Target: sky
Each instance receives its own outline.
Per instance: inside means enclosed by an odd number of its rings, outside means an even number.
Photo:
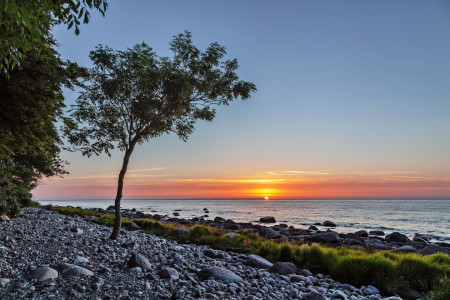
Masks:
[[[200,121],[188,141],[184,142],[173,134],[154,139],[136,148],[131,158],[125,180],[123,199],[218,198],[327,199],[450,199],[450,4],[447,0],[349,1],[345,0],[289,1],[182,1],[169,0],[165,1],[111,1],[104,17],[93,10],[89,24],[81,26],[79,36],[59,25],[52,33],[60,44],[58,50],[62,57],[85,67],[92,67],[88,55],[99,43],[120,51],[144,41],[160,56],[170,56],[169,43],[174,36],[187,30],[192,31],[194,44],[202,50],[215,41],[227,48],[227,59],[238,58],[240,67],[237,72],[240,79],[255,83],[258,90],[246,101],[237,99],[228,106],[220,106],[212,123]],[[122,164],[123,152],[112,151],[111,159],[105,154],[88,158],[78,153],[62,152],[61,157],[71,163],[66,168],[71,174],[45,180],[32,192],[36,200],[80,199],[114,199],[116,194],[118,173]],[[66,105],[73,104],[78,96],[77,92],[65,91]]]

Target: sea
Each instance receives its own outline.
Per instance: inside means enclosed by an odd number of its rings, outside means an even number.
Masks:
[[[282,223],[299,228],[306,228],[315,223],[321,223],[327,220],[334,222],[337,226],[334,230],[343,233],[353,232],[363,229],[368,231],[373,230],[381,230],[387,234],[396,231],[411,237],[413,233],[427,234],[435,240],[450,241],[450,200],[275,200],[253,199],[190,199],[188,200],[122,200],[121,205],[122,209],[136,209],[147,213],[173,216],[175,212],[179,213],[179,218],[189,219],[200,216],[207,215],[206,219],[213,219],[217,216],[237,222],[257,222],[261,217],[272,216],[276,219],[277,223]],[[39,200],[42,205],[52,204],[52,205],[88,208],[106,208],[114,204],[114,200]],[[205,207],[208,212],[204,212]]]

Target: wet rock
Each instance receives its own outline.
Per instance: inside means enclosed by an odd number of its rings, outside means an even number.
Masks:
[[[369,233],[365,230],[360,230],[356,232],[355,233],[355,234],[361,237],[365,238],[369,236]]]
[[[225,219],[218,216],[216,218],[215,216],[214,222],[219,223],[224,223],[226,220]]]
[[[410,239],[405,235],[397,232],[393,232],[392,234],[386,235],[385,240],[389,242],[401,242],[405,243],[406,242],[410,242]]]
[[[249,255],[247,258],[246,264],[250,266],[255,267],[259,269],[268,269],[272,267],[273,265],[272,263],[261,257],[257,255]]]
[[[309,226],[308,230],[312,230],[317,231],[319,230],[316,226],[312,225],[313,226]]]
[[[269,217],[264,217],[260,218],[260,222],[263,223],[276,223],[276,221],[274,217],[267,216]]]
[[[57,268],[61,275],[66,276],[92,276],[95,274],[91,271],[86,269],[72,264],[66,263],[58,263]]]
[[[86,258],[79,256],[77,256],[76,259],[77,262],[82,263],[89,263],[89,260]]]
[[[175,229],[172,233],[173,236],[178,237],[185,235],[189,235],[190,231],[186,229],[180,228],[176,228],[178,229]]]
[[[270,273],[276,273],[282,275],[287,275],[292,274],[297,272],[297,268],[293,263],[287,262],[277,262],[276,264],[272,266],[269,270]]]
[[[323,226],[332,227],[336,227],[336,224],[335,223],[328,220],[324,221],[322,224]]]
[[[141,254],[134,252],[132,252],[130,260],[128,262],[128,266],[131,267],[138,267],[142,269],[143,270],[148,270],[152,268],[152,266],[151,264],[146,257]]]
[[[214,267],[210,267],[202,268],[198,274],[198,276],[204,279],[208,279],[209,277],[213,277],[218,280],[221,280],[236,283],[242,282],[243,280],[242,278],[226,268],[213,266]]]

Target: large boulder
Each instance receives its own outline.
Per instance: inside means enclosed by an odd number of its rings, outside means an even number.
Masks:
[[[310,240],[314,242],[321,243],[338,243],[339,241],[339,235],[335,232],[325,232],[327,233],[318,234],[314,236],[311,236]]]
[[[297,268],[293,263],[289,262],[277,262],[276,264],[272,266],[269,270],[270,273],[276,273],[282,275],[287,275],[292,274],[297,272]]]
[[[64,263],[58,263],[57,268],[61,275],[68,276],[92,276],[95,274],[91,271],[86,269],[72,264]]]
[[[260,218],[260,222],[263,223],[275,223],[276,221],[274,217],[267,216],[269,217],[264,217]]]
[[[244,280],[242,278],[226,268],[218,267],[212,266],[214,267],[208,267],[201,269],[199,273],[198,272],[198,276],[204,279],[207,279],[211,277],[216,278],[214,279],[219,280],[237,283],[241,282]]]
[[[389,242],[404,242],[402,243],[410,242],[410,239],[405,235],[398,232],[393,232],[392,234],[386,235],[385,240]]]
[[[186,229],[180,228],[176,228],[178,229],[175,229],[172,233],[173,236],[178,237],[185,235],[189,235],[190,231]]]
[[[128,266],[131,267],[139,267],[143,270],[147,270],[151,268],[152,266],[151,264],[146,257],[138,253],[134,252],[132,252],[130,259],[128,262]]]
[[[51,268],[47,267],[42,267],[44,268],[39,268],[35,269],[30,272],[30,277],[41,281],[49,279],[53,279],[58,278],[58,272],[55,270]]]
[[[247,265],[260,269],[268,269],[272,267],[273,265],[272,263],[261,257],[257,255],[249,255],[246,262]]]

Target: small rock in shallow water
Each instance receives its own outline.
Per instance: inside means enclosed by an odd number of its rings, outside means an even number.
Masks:
[[[262,217],[261,219],[260,217],[260,222],[265,223],[276,223],[276,219],[273,217]]]

